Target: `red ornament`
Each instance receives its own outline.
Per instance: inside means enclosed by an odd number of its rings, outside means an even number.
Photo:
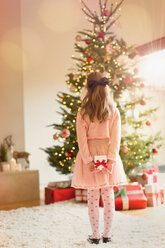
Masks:
[[[70,133],[71,132],[67,129],[63,129],[61,133],[61,135],[64,139],[65,138],[69,137]]]
[[[147,126],[151,126],[151,122],[150,121],[146,121],[146,124]]]
[[[145,86],[143,82],[142,84],[141,82],[140,87],[144,88],[144,86]]]
[[[147,180],[148,178],[148,176],[144,173],[142,176],[143,181],[144,180]]]
[[[132,82],[132,78],[130,76],[126,76],[124,79],[124,83],[127,85],[131,84]]]
[[[67,157],[72,157],[72,153],[68,152]]]
[[[87,57],[87,61],[90,63],[92,60],[92,58],[91,57]]]
[[[139,69],[138,68],[134,68],[134,72],[136,75],[139,71]]]
[[[116,186],[114,186],[114,191],[116,192],[120,192],[120,189]]]
[[[105,17],[109,16],[110,12],[108,10],[104,10],[104,16],[107,16]]]
[[[128,151],[128,147],[127,146],[123,146],[121,150],[122,150],[123,153],[127,153]]]
[[[86,39],[85,42],[88,46],[91,42],[91,40],[90,39]]]
[[[73,78],[74,76],[73,72],[72,74],[71,72],[69,75],[70,78]]]
[[[61,96],[61,100],[65,99],[63,98],[65,97]]]
[[[75,39],[77,40],[75,41],[81,41],[82,39],[81,35],[76,35]]]
[[[103,33],[99,33],[98,36],[99,38],[103,38],[104,36],[104,34]]]
[[[153,148],[152,151],[154,154],[158,153],[158,150],[155,148]]]
[[[141,100],[140,103],[142,105],[146,105],[146,102],[143,100]]]

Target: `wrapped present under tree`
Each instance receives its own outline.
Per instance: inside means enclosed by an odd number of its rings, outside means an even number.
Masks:
[[[87,202],[87,190],[85,189],[76,189],[75,192],[75,200],[78,202]]]
[[[74,198],[75,196],[75,189],[73,188],[58,189],[51,187],[46,187],[45,190],[45,204],[48,204],[60,201],[68,200]]]
[[[149,207],[153,207],[161,205],[161,199],[160,188],[158,183],[155,183],[151,184],[146,184],[144,188],[145,193],[147,200],[147,206]]]
[[[141,185],[124,185],[122,186],[114,187],[115,201],[115,209],[118,210],[138,209],[141,209],[146,208],[147,204],[147,200],[145,196],[142,188]],[[100,202],[100,206],[104,207],[103,201],[101,196]]]

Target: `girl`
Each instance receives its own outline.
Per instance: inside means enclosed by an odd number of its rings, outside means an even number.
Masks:
[[[87,240],[91,243],[99,244],[100,240],[99,227],[99,204],[100,192],[101,192],[104,204],[104,223],[103,242],[106,243],[111,241],[110,233],[113,215],[114,213],[114,197],[113,186],[126,183],[126,178],[122,163],[119,154],[121,134],[121,124],[119,112],[111,98],[108,79],[98,72],[92,72],[87,79],[87,92],[85,97],[82,102],[81,110],[78,111],[76,121],[77,140],[78,140],[79,151],[76,157],[75,166],[72,181],[72,187],[88,189],[88,212],[92,230],[92,235],[89,236]],[[94,158],[97,155],[107,155],[107,168],[103,168],[102,170],[95,169]]]

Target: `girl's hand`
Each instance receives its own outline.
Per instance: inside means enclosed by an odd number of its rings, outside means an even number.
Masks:
[[[93,161],[87,164],[88,167],[89,165],[89,169],[92,173],[95,169],[94,162]]]
[[[88,162],[89,170],[93,173],[97,173],[101,171],[102,170],[100,170],[96,168],[95,167],[94,162],[90,162],[89,164]]]
[[[101,171],[106,174],[108,174],[106,173],[112,174],[114,164],[113,163],[115,162],[108,160],[107,163],[107,168],[103,168]]]
[[[108,160],[107,163],[107,169],[110,174],[112,174],[114,163],[112,160]]]

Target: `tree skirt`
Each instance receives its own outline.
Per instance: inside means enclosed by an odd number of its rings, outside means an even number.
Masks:
[[[72,248],[97,247],[101,248],[105,247],[118,248],[120,247],[125,248],[153,248],[157,247],[161,248],[165,248],[165,224],[163,219],[162,223],[155,223],[154,221],[123,214],[119,212],[115,212],[112,231],[112,240],[111,244],[90,245],[86,240],[87,236],[91,233],[88,217],[87,204],[74,203],[74,199],[68,201],[60,202],[49,205],[40,206],[29,208],[21,208],[9,211],[0,211],[0,247],[11,248]],[[103,227],[103,209],[100,207],[100,230],[102,233]]]

